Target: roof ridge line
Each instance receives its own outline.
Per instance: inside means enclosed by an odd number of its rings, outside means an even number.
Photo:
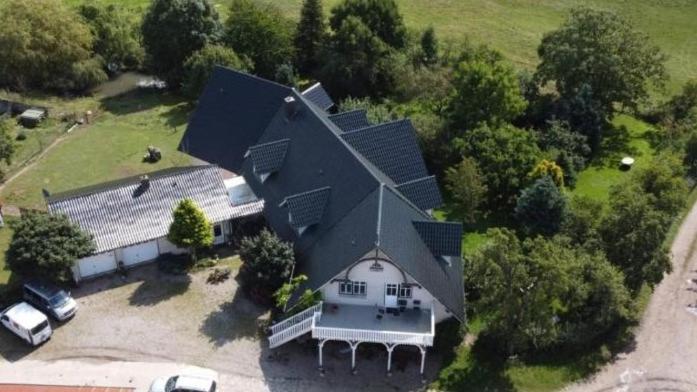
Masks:
[[[214,69],[219,68],[234,72],[247,78],[252,79],[263,82],[290,90],[293,90],[293,88],[289,86],[267,79],[262,78],[258,76],[248,73],[232,68],[220,65],[216,65]]]
[[[385,183],[380,183],[380,190],[378,204],[378,215],[376,233],[376,246],[378,247],[380,246],[381,232],[382,228],[383,200]]]
[[[286,196],[283,201],[279,204],[279,207],[281,207],[286,203],[289,198],[292,198],[301,196],[326,190],[331,190],[331,186],[326,186],[318,188],[307,191],[305,191]]]
[[[412,124],[410,119],[408,118],[400,118],[402,119],[397,119],[377,124],[370,125],[370,126],[357,129],[345,132],[344,133],[344,134],[348,134],[362,131],[371,129],[402,122],[408,122],[413,128],[413,124]]]
[[[205,165],[193,165],[177,167],[171,167],[121,178],[109,181],[106,181],[64,191],[55,193],[45,199],[49,202],[63,201],[85,197],[104,192],[123,186],[133,185],[144,176],[148,176],[150,180],[161,179],[184,173],[185,172],[213,168],[220,168],[215,164],[207,164]],[[218,171],[219,176],[222,182],[222,177]]]
[[[319,86],[321,86],[321,82],[319,81],[318,81],[314,83],[314,84],[307,88],[302,91],[301,94],[304,94],[318,87]]]
[[[261,143],[253,145],[250,146],[249,149],[256,147],[268,146],[269,145],[277,144],[290,141],[290,138],[282,138],[284,139],[280,139],[268,142]]]
[[[397,184],[396,187],[407,185],[423,181],[426,179],[434,178],[436,176],[434,175],[428,175],[428,176],[417,178],[412,180]]]

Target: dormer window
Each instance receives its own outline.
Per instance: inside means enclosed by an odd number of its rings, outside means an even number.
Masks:
[[[268,179],[270,175],[280,170],[285,159],[290,143],[289,138],[276,141],[257,145],[250,147],[245,157],[252,159],[253,171],[259,181],[263,183]]]
[[[462,225],[458,223],[429,221],[413,221],[413,226],[419,234],[424,243],[429,249],[433,255],[441,260],[450,267],[453,263],[453,258],[461,257],[461,253]]]
[[[289,224],[296,232],[300,237],[310,226],[320,223],[328,202],[331,189],[330,187],[325,187],[314,190],[286,197],[286,198],[279,206],[288,210],[288,217]]]

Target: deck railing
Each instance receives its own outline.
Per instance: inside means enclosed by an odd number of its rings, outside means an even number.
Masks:
[[[428,333],[418,333],[387,331],[382,331],[347,328],[341,328],[325,327],[317,325],[317,319],[313,317],[311,328],[313,338],[322,339],[379,343],[404,344],[429,346],[433,345],[435,330],[435,315],[431,307],[431,331]]]
[[[272,335],[274,335],[280,332],[289,328],[294,325],[306,320],[311,319],[317,311],[321,312],[323,302],[320,301],[319,303],[297,314],[278,323],[271,326],[270,328]]]

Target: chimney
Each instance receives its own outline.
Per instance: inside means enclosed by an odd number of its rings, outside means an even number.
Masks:
[[[284,103],[285,113],[286,120],[290,120],[297,114],[298,108],[298,104],[294,97],[290,96],[289,96],[284,99]]]

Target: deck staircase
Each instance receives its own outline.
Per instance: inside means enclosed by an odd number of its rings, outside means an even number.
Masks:
[[[313,322],[316,316],[319,317],[322,311],[322,302],[321,302],[313,306],[278,323],[270,327],[271,334],[269,337],[269,344],[270,348],[275,348],[296,338],[312,330]]]

